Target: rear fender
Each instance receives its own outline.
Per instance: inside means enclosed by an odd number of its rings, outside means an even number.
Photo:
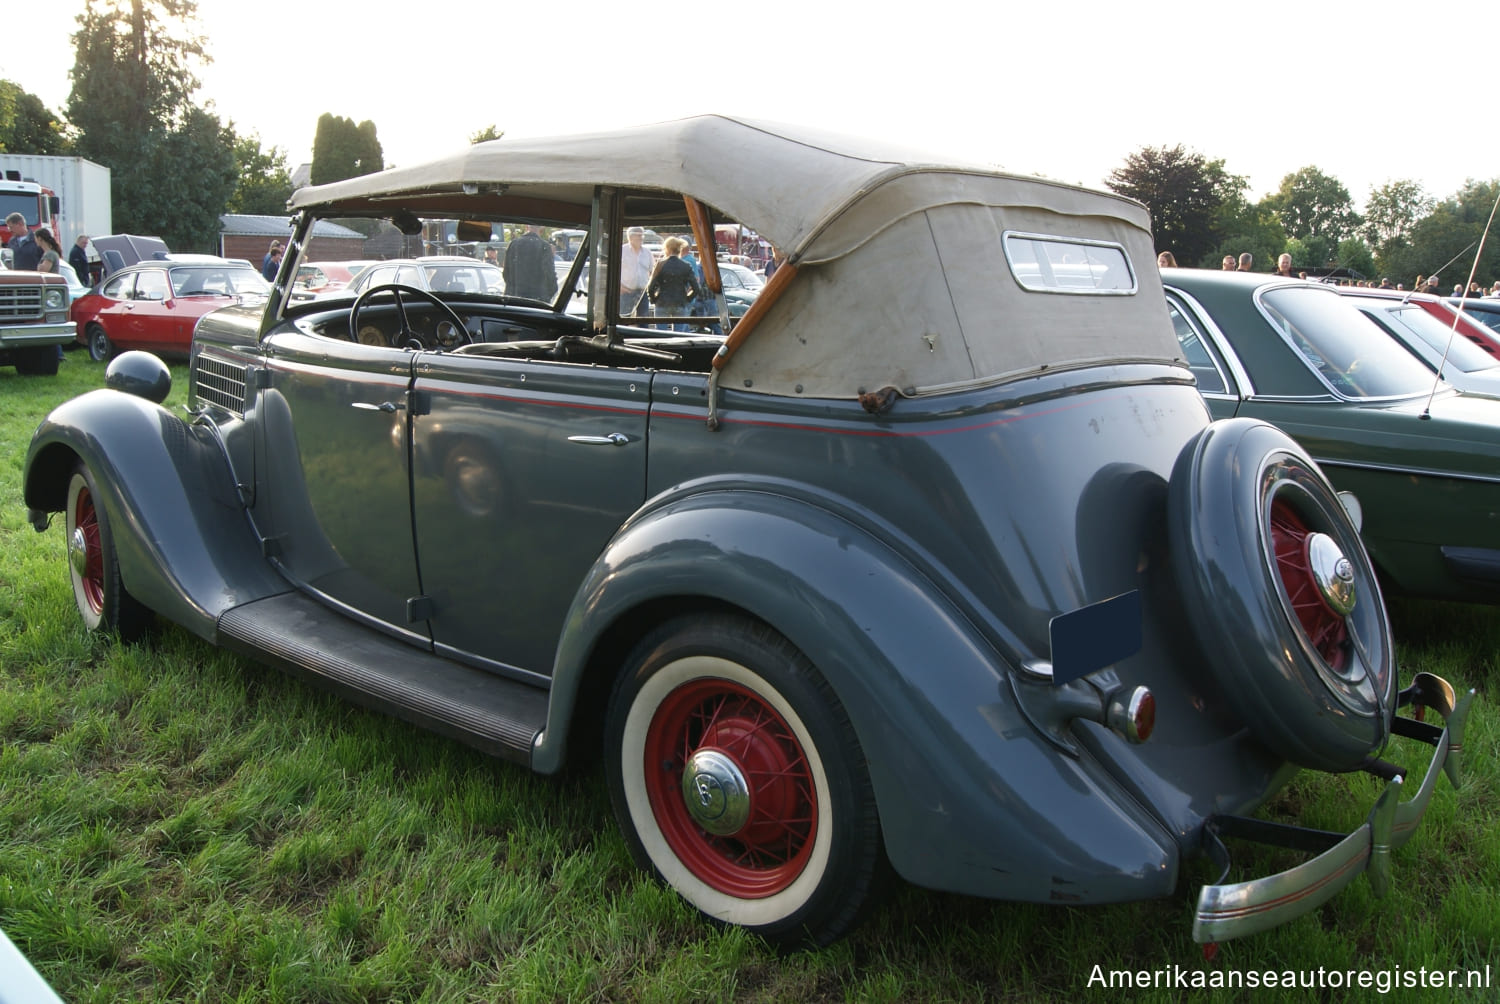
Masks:
[[[93,472],[105,512],[111,521],[124,587],[143,605],[205,638],[214,640],[218,615],[235,605],[286,590],[287,586],[263,560],[257,536],[238,498],[234,477],[214,430],[206,424],[190,424],[161,406],[136,396],[111,390],[96,390],[64,403],[46,416],[31,440],[24,476],[24,498],[36,521],[65,509],[69,478],[80,458]]]
[[[933,585],[932,578],[860,528],[824,509],[765,492],[717,491],[676,499],[627,526],[611,543],[574,600],[557,657],[548,725],[533,751],[533,768],[547,773],[560,769],[581,687],[608,689],[621,667],[597,665],[601,638],[623,624],[638,638],[654,625],[643,612],[664,603],[709,600],[738,608],[772,625],[811,658],[845,706],[861,742],[875,788],[889,857],[906,879],[927,887],[1032,900],[1101,901],[1164,893],[1175,885],[1177,852],[1171,838],[1088,757],[1068,757],[1042,738],[1013,704],[1003,660]]]

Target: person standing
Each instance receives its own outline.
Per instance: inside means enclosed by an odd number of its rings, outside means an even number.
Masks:
[[[274,282],[283,257],[283,249],[280,242],[272,243],[271,248],[263,260],[261,272],[264,278],[269,282]]]
[[[60,264],[62,260],[61,247],[51,233],[46,227],[42,227],[33,233],[33,238],[40,248],[42,253],[35,267],[35,271],[54,274],[60,274]]]
[[[1246,252],[1239,255],[1237,271],[1244,272],[1248,272],[1252,271],[1253,259],[1253,254]]]
[[[11,234],[9,245],[13,253],[12,267],[19,271],[35,271],[42,256],[42,248],[38,245],[29,232],[25,218],[18,212],[13,212],[7,217],[6,222]]]
[[[640,226],[627,229],[627,243],[621,248],[620,289],[620,301],[619,312],[621,317],[640,316],[651,316],[651,307],[645,299],[646,289],[650,282],[655,266],[654,254],[644,247],[644,231]]]
[[[557,292],[557,276],[552,246],[540,236],[540,226],[528,225],[524,234],[512,240],[506,249],[503,270],[507,294],[551,303]]]
[[[680,257],[687,244],[681,237],[672,236],[664,242],[664,258],[656,267],[648,287],[648,297],[657,316],[668,317],[689,317],[689,303],[701,299],[704,295],[691,266]],[[672,326],[676,331],[690,331],[691,324],[679,321]]]
[[[67,259],[82,283],[91,285],[89,263],[87,252],[88,239],[87,235],[80,235],[76,240],[74,245],[69,251]]]
[[[1289,253],[1282,253],[1277,260],[1275,275],[1286,278],[1296,278],[1295,274],[1292,269],[1292,260]]]
[[[764,277],[769,280],[785,261],[785,254],[780,248],[773,248],[772,257],[767,261],[763,271]]]
[[[34,267],[37,272],[55,274],[60,274],[60,265],[62,261],[61,246],[46,227],[39,227],[33,235],[33,240],[42,251],[41,257]],[[61,361],[65,358],[62,344],[57,344],[56,349],[57,358]]]
[[[1221,271],[1236,271],[1236,266],[1234,255],[1224,255],[1222,259],[1221,266]]]

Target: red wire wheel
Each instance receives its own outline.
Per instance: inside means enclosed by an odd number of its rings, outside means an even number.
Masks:
[[[94,474],[83,464],[78,464],[70,478],[65,511],[66,546],[69,575],[77,608],[86,628],[92,631],[116,631],[126,641],[138,639],[149,629],[152,613],[125,591],[107,513],[103,507]]]
[[[646,750],[646,785],[653,813],[670,847],[694,875],[718,891],[737,897],[756,898],[784,891],[801,872],[810,855],[817,829],[818,801],[807,756],[787,723],[760,697],[743,686],[717,679],[700,679],[676,688],[658,708],[649,728]],[[731,832],[719,834],[704,828],[725,815],[718,803],[728,800],[745,806]],[[685,792],[684,779],[696,754],[713,751],[723,755],[708,775],[692,774]]]
[[[1316,652],[1336,672],[1342,672],[1349,659],[1347,622],[1344,617],[1332,608],[1318,584],[1309,555],[1309,545],[1313,532],[1285,499],[1276,498],[1271,505],[1270,524],[1275,561],[1291,606]]]
[[[731,612],[686,614],[657,626],[636,644],[614,686],[606,713],[604,746],[611,801],[631,856],[712,921],[738,926],[787,948],[827,944],[851,929],[890,883],[874,790],[858,737],[840,700],[810,660],[790,641],[763,622]]]
[[[85,483],[76,493],[71,502],[72,531],[68,541],[70,568],[74,579],[76,598],[97,619],[104,610],[104,577],[99,522],[92,495]]]
[[[1238,715],[1268,749],[1301,766],[1330,771],[1354,770],[1381,747],[1390,734],[1395,692],[1394,644],[1375,573],[1350,517],[1324,475],[1296,442],[1274,426],[1244,417],[1213,422],[1181,450],[1168,487],[1168,530],[1174,579],[1206,669],[1218,683],[1226,709]]]

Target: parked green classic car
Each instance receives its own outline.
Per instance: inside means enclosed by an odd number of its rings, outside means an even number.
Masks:
[[[808,132],[711,116],[614,133],[482,143],[453,158],[297,191],[295,232],[267,309],[225,308],[201,321],[193,343],[187,415],[162,409],[167,370],[139,352],[115,360],[105,388],[59,406],[36,431],[26,462],[25,497],[38,530],[62,511],[76,604],[89,627],[137,633],[151,614],[542,773],[598,755],[631,853],[707,916],[786,943],[827,942],[855,924],[891,870],[924,887],[1021,900],[1093,904],[1171,894],[1187,857],[1206,853],[1228,866],[1227,838],[1287,834],[1312,857],[1295,871],[1202,889],[1194,931],[1205,942],[1252,933],[1310,911],[1363,871],[1383,882],[1392,848],[1410,837],[1443,770],[1456,780],[1467,697],[1427,674],[1400,691],[1385,608],[1356,528],[1315,464],[1281,431],[1246,418],[1212,424],[1168,322],[1144,207],[1118,197]],[[585,231],[552,304],[491,292],[376,286],[355,297],[292,302],[292,280],[317,220],[388,221],[409,234],[438,218],[483,237],[524,224]],[[1301,767],[1386,777],[1378,805],[1351,835],[1262,827],[1247,817]],[[662,316],[640,292],[684,265],[655,260],[641,233],[693,233],[723,336],[704,333],[702,316]],[[748,226],[788,255],[742,318],[732,317],[709,248],[724,227]],[[1377,760],[1397,733],[1436,748],[1412,799],[1400,802],[1406,770]],[[1397,717],[1404,703],[1436,709],[1441,725]],[[566,312],[587,275],[584,316]]]
[[[1170,268],[1163,271],[1172,321],[1200,388],[1215,418],[1242,416],[1271,422],[1290,434],[1316,461],[1336,487],[1353,493],[1363,509],[1362,539],[1377,569],[1389,586],[1404,593],[1473,602],[1500,603],[1500,401],[1457,393],[1331,286],[1269,276]]]

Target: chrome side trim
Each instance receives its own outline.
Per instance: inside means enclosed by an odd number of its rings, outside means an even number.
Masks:
[[[1464,725],[1475,693],[1471,688],[1445,718],[1446,722],[1422,783],[1410,801],[1400,802],[1403,780],[1399,775],[1389,781],[1364,823],[1327,851],[1286,871],[1239,883],[1205,886],[1200,893],[1193,928],[1194,940],[1201,943],[1222,941],[1257,933],[1280,925],[1313,910],[1340,891],[1362,872],[1366,873],[1377,896],[1384,894],[1389,884],[1389,851],[1404,844],[1414,833],[1428,805],[1439,775],[1446,773],[1455,789],[1460,783]]]
[[[1372,470],[1412,477],[1424,477],[1485,483],[1500,483],[1500,477],[1388,465],[1365,462],[1354,463],[1335,459],[1327,459],[1315,455],[1314,459],[1320,468],[1338,468],[1360,470]]]

